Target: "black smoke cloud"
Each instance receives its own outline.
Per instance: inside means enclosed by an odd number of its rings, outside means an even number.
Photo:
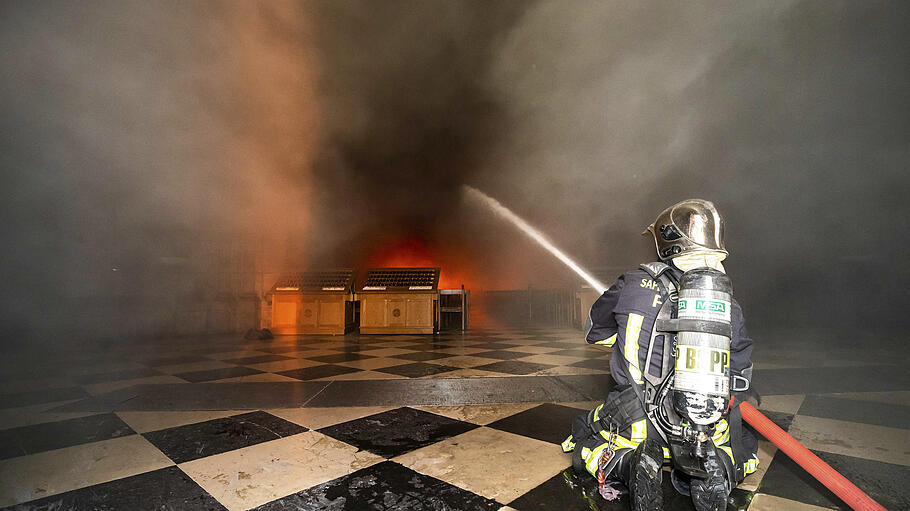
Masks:
[[[388,2],[346,1],[316,3],[317,45],[323,68],[318,93],[323,107],[321,145],[314,168],[314,188],[317,217],[311,238],[316,258],[329,264],[341,262],[355,266],[365,262],[373,250],[402,237],[415,237],[440,248],[463,244],[460,187],[480,171],[501,134],[507,130],[500,100],[485,83],[498,46],[530,4],[518,1],[494,2],[394,1]]]

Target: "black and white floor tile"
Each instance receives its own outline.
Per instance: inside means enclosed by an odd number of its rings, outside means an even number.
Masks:
[[[142,345],[105,346],[75,354],[64,362],[6,359],[0,365],[0,508],[26,510],[64,509],[311,510],[411,509],[628,510],[627,500],[608,502],[597,495],[592,478],[575,474],[558,444],[565,438],[572,416],[593,407],[609,386],[609,351],[584,345],[579,332],[568,330],[483,330],[434,336],[281,337],[261,342],[225,337]],[[910,509],[910,376],[886,357],[843,350],[799,350],[786,356],[757,348],[755,384],[764,395],[761,408],[768,417],[889,509]],[[769,510],[846,509],[845,505],[767,441],[760,440],[761,467],[732,494],[728,509]],[[692,510],[691,501],[675,493],[665,479],[665,509]]]

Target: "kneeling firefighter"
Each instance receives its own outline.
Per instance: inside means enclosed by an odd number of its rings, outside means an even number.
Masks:
[[[643,264],[640,268],[623,274],[592,306],[586,336],[587,343],[614,347],[609,367],[617,385],[602,404],[575,419],[562,449],[573,452],[573,466],[596,477],[603,497],[614,498],[627,487],[634,510],[657,510],[662,508],[661,480],[663,463],[670,462],[672,485],[680,492],[691,496],[697,511],[724,510],[730,491],[758,466],[756,437],[743,427],[739,409],[731,404],[751,392],[752,342],[747,335],[740,306],[732,299],[732,286],[721,263],[727,256],[723,240],[723,221],[711,202],[691,198],[665,209],[642,235],[653,235],[661,262]]]

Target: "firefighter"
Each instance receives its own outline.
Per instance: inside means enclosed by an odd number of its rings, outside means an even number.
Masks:
[[[633,510],[657,510],[662,508],[661,480],[663,463],[672,461],[666,432],[647,410],[655,410],[653,391],[656,387],[647,383],[661,373],[665,340],[673,337],[657,330],[657,314],[675,314],[678,285],[684,271],[706,267],[724,272],[722,261],[728,256],[723,239],[723,221],[712,202],[691,198],[665,209],[642,234],[653,237],[660,262],[646,264],[621,276],[592,306],[586,332],[586,342],[614,348],[609,367],[616,385],[603,404],[573,420],[571,435],[563,442],[563,450],[573,453],[573,465],[578,472],[585,471],[598,479],[603,497],[613,498],[628,489]],[[757,438],[743,427],[738,407],[729,407],[708,436],[714,447],[704,456],[705,477],[692,477],[674,468],[671,472],[671,481],[679,493],[690,495],[698,511],[724,510],[729,493],[745,476],[757,469]],[[746,332],[741,308],[734,300],[731,305],[729,370],[735,399],[741,399],[751,388],[752,365],[751,361],[752,343]]]

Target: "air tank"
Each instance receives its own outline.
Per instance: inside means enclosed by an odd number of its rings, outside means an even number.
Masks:
[[[680,281],[678,311],[679,326],[675,373],[672,389],[674,408],[695,425],[708,426],[717,422],[728,405],[730,393],[730,364],[732,284],[728,276],[722,272],[708,268],[697,268],[684,273]]]

